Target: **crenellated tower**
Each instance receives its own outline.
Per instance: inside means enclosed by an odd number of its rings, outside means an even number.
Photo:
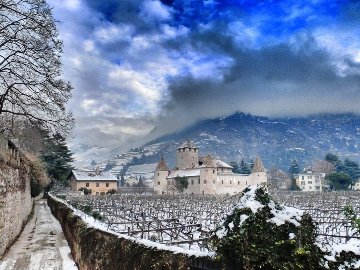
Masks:
[[[176,155],[176,168],[181,169],[188,169],[193,168],[198,166],[199,160],[198,149],[190,140],[186,140],[177,150]]]

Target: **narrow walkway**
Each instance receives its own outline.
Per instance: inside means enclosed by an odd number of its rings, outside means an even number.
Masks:
[[[25,227],[19,238],[0,262],[0,270],[74,270],[78,269],[70,254],[70,249],[65,238],[60,224],[51,213],[46,201],[42,199],[35,202],[34,214],[32,218]]]

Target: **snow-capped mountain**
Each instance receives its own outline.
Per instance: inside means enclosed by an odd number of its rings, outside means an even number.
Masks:
[[[326,153],[331,152],[337,154],[343,158],[347,157],[358,161],[360,146],[360,116],[349,114],[327,114],[304,117],[280,118],[274,118],[255,116],[242,113],[236,113],[227,117],[205,120],[199,122],[179,132],[163,136],[136,149],[113,158],[109,161],[118,164],[117,160],[124,156],[133,155],[129,160],[133,165],[149,163],[154,163],[163,155],[171,167],[175,165],[175,149],[186,139],[190,139],[199,147],[200,155],[205,155],[209,153],[227,162],[234,161],[238,162],[243,158],[248,161],[260,155],[265,167],[269,169],[274,166],[284,169],[287,169],[293,159],[297,159],[300,165],[304,167],[312,164],[315,160],[323,158]]]

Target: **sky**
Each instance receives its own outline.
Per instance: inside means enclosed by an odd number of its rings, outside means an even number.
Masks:
[[[360,114],[360,1],[312,0],[285,1],[225,0],[73,0],[50,0],[64,46],[63,61],[64,78],[72,82],[74,88],[69,107],[76,117],[76,128],[73,143],[113,147],[127,148],[135,142],[143,142],[148,139],[180,129],[202,119],[224,116],[238,111],[257,115],[282,117],[326,113],[338,113],[345,112]]]

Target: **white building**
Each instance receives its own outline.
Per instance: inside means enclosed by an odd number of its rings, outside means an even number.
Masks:
[[[176,151],[176,167],[171,171],[162,157],[156,168],[154,178],[154,190],[159,194],[171,194],[178,193],[176,186],[176,182],[181,176],[187,179],[188,187],[182,192],[186,194],[232,194],[240,192],[247,186],[267,182],[267,178],[265,170],[259,157],[256,160],[251,174],[236,174],[232,172],[232,167],[226,163],[220,160],[214,158],[209,155],[205,157],[199,157],[199,153],[198,148],[189,141],[185,141]]]
[[[296,183],[299,188],[303,191],[316,191],[320,192],[324,190],[324,183],[325,173],[318,173],[314,172],[311,168],[309,168],[298,175],[296,179]]]
[[[352,187],[353,190],[360,190],[360,179],[357,181],[356,181]]]

